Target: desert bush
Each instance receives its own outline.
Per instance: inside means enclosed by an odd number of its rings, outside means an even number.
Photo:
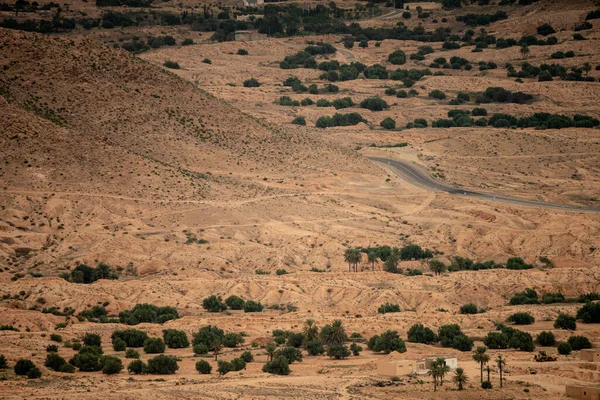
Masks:
[[[134,329],[129,329],[125,330],[117,330],[112,333],[111,337],[113,344],[117,340],[122,340],[126,343],[127,347],[131,347],[136,348],[143,347],[145,341],[148,337],[146,332]]]
[[[593,302],[588,302],[582,307],[577,311],[577,318],[582,319],[584,323],[600,323],[600,302],[591,303]]]
[[[552,332],[546,331],[542,331],[537,335],[536,340],[539,345],[544,346],[553,346],[556,344],[556,340],[554,335]]]
[[[231,362],[220,360],[218,361],[218,365],[217,372],[221,375],[225,375],[230,372],[233,371],[233,366]]]
[[[251,88],[260,87],[261,85],[261,83],[257,80],[255,78],[251,78],[249,79],[244,81],[243,84],[244,87]]]
[[[443,49],[451,50],[455,49],[459,49],[461,46],[459,43],[450,41],[445,41],[442,46]]]
[[[406,352],[406,346],[403,340],[399,336],[397,331],[388,330],[380,335],[376,335],[370,338],[368,342],[368,348],[376,352],[382,352],[388,354],[393,351],[396,351],[400,353]]]
[[[388,72],[385,67],[378,64],[374,64],[374,65],[368,67],[363,70],[363,73],[366,79],[387,79],[388,77]]]
[[[52,333],[54,334],[50,334],[50,340],[55,342],[59,342],[59,344],[63,340],[61,335],[60,334],[56,334]]]
[[[160,355],[148,360],[147,371],[151,374],[174,374],[179,368],[176,358],[171,356]]]
[[[60,371],[63,366],[67,363],[64,358],[59,355],[58,354],[53,352],[54,353],[48,353],[46,357],[46,362],[45,360],[44,366],[52,370],[56,371]]]
[[[397,89],[393,88],[387,88],[384,93],[389,96],[393,96],[397,94]]]
[[[535,347],[532,336],[528,333],[514,328],[499,324],[496,328],[508,337],[508,347],[518,349],[522,351],[533,351]]]
[[[510,298],[509,304],[512,305],[535,304],[539,304],[538,296],[536,291],[528,287],[525,291],[517,293]]]
[[[572,350],[575,350],[588,349],[592,347],[590,340],[586,337],[582,336],[571,336],[568,340],[569,345],[571,346]]]
[[[204,58],[202,62],[206,64],[212,64],[212,61],[210,59],[206,58]]]
[[[383,128],[388,130],[395,129],[396,125],[396,121],[389,117],[387,117],[383,120],[382,120],[380,124]]]
[[[276,104],[283,106],[300,106],[300,103],[297,101],[292,99],[288,96],[281,96],[276,102]],[[243,307],[243,301],[244,300],[240,299],[242,302],[242,306],[239,308],[235,308],[238,309],[242,309]],[[235,303],[236,307],[240,305],[236,303]],[[236,296],[230,296],[230,298],[233,297],[238,297]],[[229,306],[227,303],[228,298],[225,302]]]
[[[65,279],[71,282],[76,283],[89,284],[101,279],[110,279],[114,280],[119,278],[118,272],[106,264],[104,263],[99,263],[96,268],[90,267],[84,264],[77,265],[74,269],[65,275]]]
[[[304,346],[310,356],[314,356],[323,354],[325,351],[323,344],[320,340],[316,339],[306,342]]]
[[[85,346],[94,346],[101,347],[101,339],[100,335],[91,333],[86,333],[83,338],[82,340]]]
[[[275,358],[281,356],[285,357],[289,364],[290,364],[296,361],[301,362],[302,360],[302,354],[301,350],[291,346],[286,346],[284,347],[279,349],[275,352],[274,357]]]
[[[177,62],[168,60],[163,63],[163,64],[166,68],[173,69],[179,69],[181,68],[179,64]]]
[[[290,371],[289,364],[287,360],[284,356],[279,356],[268,362],[263,366],[263,372],[279,375],[289,375]]]
[[[250,351],[246,351],[242,353],[239,358],[243,360],[244,362],[249,363],[254,361],[254,358],[251,352]]]
[[[220,296],[211,295],[203,300],[203,308],[206,310],[210,312],[218,312],[226,310],[227,308],[226,304],[223,302]]]
[[[100,361],[102,366],[102,370],[103,374],[111,375],[120,373],[123,368],[122,362],[119,358],[112,356],[103,356]]]
[[[119,338],[118,338],[113,341],[112,340],[113,350],[116,351],[125,351],[127,347],[127,345],[125,341]]]
[[[119,313],[119,322],[131,325],[136,325],[140,323],[163,323],[167,321],[179,318],[179,315],[176,309],[172,307],[160,307],[150,304],[136,304],[131,310],[127,310]]]
[[[554,328],[558,329],[575,330],[576,330],[576,318],[570,315],[562,313],[559,313],[554,323]]]
[[[130,374],[144,374],[148,373],[148,366],[142,361],[138,359],[137,359],[133,361],[128,365],[127,369]]]
[[[42,375],[41,371],[35,366],[29,370],[26,375],[28,379],[37,379],[41,377]]]
[[[328,346],[327,351],[327,356],[332,358],[339,359],[344,359],[351,355],[351,353],[347,346],[343,344],[332,344]]]
[[[196,362],[195,367],[197,371],[201,374],[210,374],[212,370],[212,366],[206,361],[205,360],[201,360]]]
[[[244,339],[241,334],[235,333],[228,333],[223,336],[222,341],[223,346],[230,348],[235,348],[239,344],[240,344],[244,343]]]
[[[565,342],[562,342],[558,344],[557,349],[559,354],[564,355],[569,355],[572,351],[571,345],[570,344]]]
[[[548,35],[556,33],[555,29],[549,24],[547,23],[545,23],[537,27],[537,33],[543,36],[548,36]]]
[[[125,353],[125,358],[130,359],[138,359],[140,356],[138,352],[136,350],[132,349],[127,349]]]
[[[191,39],[187,38],[183,40],[181,44],[183,46],[193,45],[194,43],[195,42]]]
[[[8,368],[8,364],[4,355],[2,354],[0,354],[0,370]]]
[[[338,99],[335,100],[331,103],[336,109],[340,109],[352,107],[354,104],[351,98],[349,97],[346,97]]]
[[[396,312],[400,312],[400,308],[398,304],[387,303],[383,303],[378,309],[378,313],[383,314]]]
[[[364,121],[361,115],[357,113],[344,114],[340,114],[336,113],[333,117],[324,116],[319,118],[316,123],[316,127],[323,128],[339,126],[347,126],[356,125],[359,123]]]
[[[190,344],[185,331],[181,330],[169,329],[165,329],[167,330],[163,330],[163,335],[164,343],[170,348],[184,348],[189,347]]]
[[[241,49],[241,48],[237,50],[237,55],[242,55],[244,56],[249,54],[247,50],[245,49]]]
[[[401,65],[406,63],[406,54],[401,50],[397,50],[393,52],[388,56],[388,61],[392,64],[397,65]]]
[[[418,343],[429,344],[436,342],[437,340],[436,334],[429,328],[425,327],[421,324],[414,324],[408,331],[408,342]]]
[[[472,116],[487,116],[487,110],[484,108],[474,108],[471,113]]]
[[[535,319],[532,315],[526,312],[519,312],[513,314],[509,316],[507,320],[508,322],[512,322],[517,325],[528,325],[534,323]]]
[[[303,344],[304,339],[304,335],[301,333],[290,333],[287,337],[287,345],[290,346],[298,348],[302,346]]]
[[[472,303],[468,303],[460,307],[460,313],[463,314],[476,314],[478,313],[478,309],[476,305]]]
[[[396,96],[399,98],[407,98],[408,96],[407,92],[404,90],[399,90],[398,92],[397,90]]]
[[[506,349],[508,346],[508,341],[509,339],[507,335],[501,332],[490,332],[484,337],[483,341],[486,346],[491,349]]]
[[[264,308],[264,307],[260,302],[256,302],[251,300],[247,300],[245,304],[243,310],[244,308],[244,312],[248,313],[253,312],[262,312]]]
[[[483,381],[481,384],[481,388],[484,389],[488,390],[493,388],[492,383],[489,381]]]
[[[459,325],[455,324],[451,324],[447,325],[444,325],[439,328],[438,333],[441,343],[443,347],[451,347],[458,350],[463,351],[470,351],[473,346],[473,340],[467,337],[461,330]]]
[[[35,364],[30,360],[24,359],[19,359],[16,363],[13,369],[16,375],[20,375],[24,376],[28,374],[32,369],[36,368]]]
[[[201,343],[193,346],[193,350],[194,354],[199,355],[207,354],[209,350],[209,349],[205,344]]]
[[[152,354],[164,353],[165,349],[165,344],[162,339],[158,338],[149,338],[145,340],[143,348],[145,353]]]
[[[350,346],[350,350],[354,356],[359,356],[360,352],[362,352],[363,349],[364,348],[356,343],[352,343]]]
[[[360,107],[368,109],[372,111],[382,111],[389,108],[389,106],[386,101],[378,97],[371,97],[366,99],[365,99],[360,103]]]
[[[294,118],[291,123],[297,125],[306,125],[306,121],[305,117],[301,116],[298,116]]]
[[[442,91],[435,89],[428,94],[428,97],[433,98],[440,100],[442,100],[446,99],[446,95]]]
[[[524,104],[533,99],[532,95],[521,92],[512,92],[500,87],[489,87],[481,94],[476,97],[476,103],[491,103],[495,102],[500,103],[511,103]]]

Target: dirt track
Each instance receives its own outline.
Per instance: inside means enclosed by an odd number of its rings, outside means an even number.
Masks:
[[[435,191],[441,191],[456,195],[461,195],[484,200],[496,201],[518,205],[532,207],[538,207],[574,211],[592,213],[600,213],[600,209],[589,207],[580,207],[562,204],[539,201],[501,195],[473,191],[450,185],[436,180],[431,177],[423,167],[403,161],[378,157],[367,157],[372,161],[383,165],[397,176],[416,186]]]

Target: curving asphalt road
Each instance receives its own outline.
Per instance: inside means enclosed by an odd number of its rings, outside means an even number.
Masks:
[[[398,160],[379,157],[366,157],[376,163],[384,165],[399,177],[416,186],[429,190],[446,192],[455,195],[467,196],[471,198],[508,203],[523,206],[572,211],[591,213],[600,213],[600,208],[586,207],[559,204],[502,195],[497,195],[464,189],[433,179],[424,168],[416,164]]]

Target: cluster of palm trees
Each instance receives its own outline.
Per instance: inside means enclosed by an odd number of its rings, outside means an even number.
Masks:
[[[446,363],[445,359],[440,357],[432,361],[427,374],[432,377],[434,382],[434,391],[437,391],[437,387],[443,385],[444,377],[450,372],[450,368]],[[483,378],[484,365],[487,365],[487,382],[490,382],[490,368],[489,363],[491,359],[485,346],[480,346],[473,352],[472,359],[480,364],[480,377],[482,385],[484,381]],[[457,385],[458,390],[463,390],[464,386],[468,382],[468,377],[462,368],[456,368],[452,377],[452,382]],[[499,354],[494,363],[497,365],[500,377],[500,387],[503,388],[503,371],[507,361]]]
[[[480,377],[482,385],[483,383],[483,375],[484,365],[488,364],[487,365],[487,382],[490,382],[490,367],[489,363],[491,359],[489,355],[486,353],[487,349],[485,346],[479,346],[473,353],[472,357],[474,361],[478,362],[480,365]],[[497,365],[500,377],[500,387],[503,388],[503,371],[506,364],[506,360],[501,356],[503,355],[499,355],[495,361],[496,366]]]
[[[432,362],[429,368],[428,375],[432,376],[434,380],[434,391],[438,391],[437,390],[438,385],[443,385],[443,381],[445,376],[450,372],[450,367],[446,363],[445,358],[439,357]],[[468,380],[468,378],[466,374],[462,368],[456,368],[452,377],[452,381],[456,384],[459,390],[463,390],[463,386],[465,385]]]
[[[362,253],[360,248],[347,248],[344,254],[344,260],[348,263],[349,267],[349,272],[353,271],[358,273],[358,268],[362,261]],[[375,268],[375,263],[377,262],[378,258],[377,254],[373,251],[369,251],[367,254],[367,260],[371,267],[373,272]]]

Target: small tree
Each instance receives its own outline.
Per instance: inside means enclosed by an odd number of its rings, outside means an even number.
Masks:
[[[118,338],[112,342],[114,351],[125,351],[127,346],[127,344],[122,339]]]
[[[510,315],[506,321],[515,323],[517,325],[526,325],[533,324],[535,321],[534,317],[530,314],[526,312],[521,312]]]
[[[568,355],[571,353],[572,349],[570,344],[566,342],[562,342],[558,344],[557,349],[559,354],[564,355]]]
[[[479,363],[480,365],[480,377],[482,384],[483,382],[483,366],[489,362],[490,358],[490,357],[487,353],[486,355],[486,350],[487,350],[485,346],[478,346],[476,350],[473,353],[473,357],[472,355],[473,360]]]
[[[91,333],[86,333],[83,338],[83,341],[84,345],[89,346],[94,346],[101,347],[101,339],[100,335]]]
[[[463,314],[476,314],[478,313],[478,309],[476,305],[472,303],[467,303],[460,307],[460,313]]]
[[[179,368],[177,361],[175,357],[163,355],[159,355],[149,360],[147,369],[149,374],[174,374]]]
[[[244,306],[245,303],[243,299],[237,296],[233,295],[228,297],[225,301],[225,303],[230,309],[235,310],[241,310],[245,307]]]
[[[193,346],[193,351],[195,355],[198,355],[207,354],[209,350],[207,346],[205,344],[201,343]]]
[[[28,372],[34,368],[36,368],[35,364],[30,360],[24,359],[19,359],[16,363],[14,367],[14,371],[16,375],[27,375]]]
[[[112,356],[104,356],[101,358],[102,370],[103,374],[111,375],[120,373],[123,368],[122,362],[119,358]]]
[[[213,344],[212,352],[213,351],[215,357],[215,361],[218,361],[218,356],[220,353],[223,347],[223,344],[219,341],[218,341]]]
[[[263,372],[279,375],[289,375],[290,371],[289,364],[287,360],[284,356],[279,356],[272,360],[267,362],[263,367]]]
[[[239,358],[243,360],[244,362],[249,363],[255,360],[251,352],[250,351],[246,351],[242,353]]]
[[[169,348],[177,349],[178,348],[184,348],[189,347],[190,344],[185,331],[181,330],[169,329],[165,329],[167,330],[163,330],[163,334],[164,342]]]
[[[359,356],[360,352],[363,350],[362,346],[359,345],[355,343],[352,343],[350,346],[350,350],[354,356]]]
[[[162,339],[158,338],[148,338],[144,343],[144,352],[148,353],[149,354],[153,354],[164,353],[165,349],[165,344]]]
[[[466,374],[463,369],[459,367],[460,368],[456,368],[454,375],[452,378],[453,382],[457,385],[458,389],[459,390],[463,390],[463,386],[468,380],[468,378]]]
[[[559,329],[572,330],[576,330],[576,318],[570,315],[563,313],[559,313],[554,323],[554,328]]]
[[[342,344],[332,344],[328,346],[327,351],[327,356],[337,359],[343,359],[348,357],[351,353],[347,346],[346,346]]]
[[[219,362],[218,360],[218,364],[217,373],[218,371],[220,375],[224,375],[232,371],[233,371],[233,367],[231,363],[226,361],[220,360]]]
[[[442,261],[434,259],[429,261],[429,267],[435,275],[440,275],[446,270],[446,266],[445,265]]]
[[[205,360],[201,360],[197,362],[196,361],[195,367],[197,371],[201,374],[210,374],[212,370],[212,366],[206,361]]]
[[[386,117],[385,119],[381,121],[380,125],[385,129],[387,130],[391,130],[396,128],[396,124],[395,120],[389,117]]]
[[[266,347],[265,351],[266,351],[269,361],[272,361],[277,348],[278,347],[274,344],[276,343],[269,343]]]
[[[588,349],[592,347],[590,340],[586,337],[582,336],[573,336],[569,337],[568,342],[572,349],[575,350]]]
[[[132,349],[127,349],[125,353],[125,358],[132,359],[139,359],[140,355],[139,354],[136,350]]]
[[[143,374],[147,373],[148,368],[146,364],[142,361],[138,359],[137,359],[133,361],[128,365],[127,369],[130,374],[134,374],[138,375],[139,374]]]
[[[249,88],[260,87],[261,85],[261,83],[257,80],[255,78],[251,78],[247,80],[246,79],[243,83],[243,86]]]
[[[276,351],[274,355],[274,358],[278,358],[280,356],[284,356],[287,360],[289,364],[290,364],[296,361],[301,362],[303,358],[301,350],[296,348],[292,346],[286,346]]]
[[[226,304],[223,302],[220,296],[211,295],[203,300],[203,308],[206,310],[210,312],[218,312],[226,310],[227,308]]]
[[[555,337],[553,333],[548,331],[541,331],[537,336],[536,340],[539,345],[544,346],[554,346],[556,342]]]
[[[306,342],[304,346],[307,351],[309,355],[314,356],[320,355],[324,353],[325,349],[322,342],[318,339],[314,339],[307,342]]]

